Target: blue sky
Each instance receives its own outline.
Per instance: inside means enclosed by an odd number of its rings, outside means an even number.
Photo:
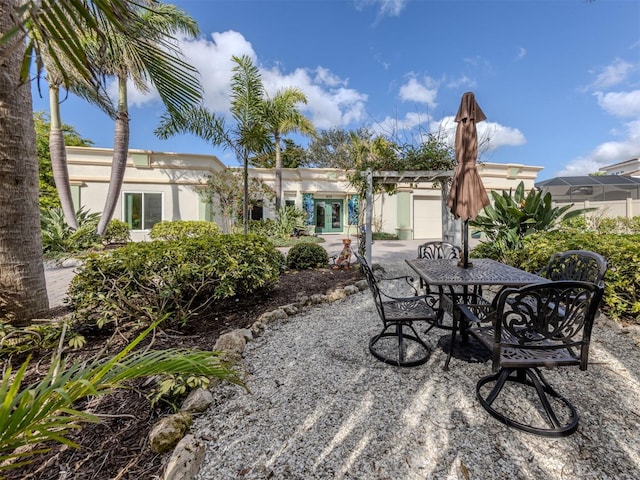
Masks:
[[[223,116],[227,112],[232,55],[250,55],[259,68],[268,94],[284,87],[297,86],[305,92],[310,102],[301,110],[319,128],[357,129],[363,125],[384,133],[394,132],[400,139],[415,139],[418,132],[439,131],[450,137],[456,127],[452,120],[464,92],[473,91],[488,120],[478,125],[481,138],[485,141],[480,161],[542,166],[538,180],[560,175],[583,175],[596,171],[601,166],[640,156],[640,3],[636,0],[502,0],[498,1],[424,0],[189,0],[173,2],[198,20],[202,33],[198,40],[180,40],[186,59],[200,71],[207,107]],[[172,152],[215,154],[227,165],[238,165],[232,154],[187,135],[159,141],[152,133],[163,110],[156,93],[145,95],[130,91],[131,136],[129,147]],[[62,106],[63,119],[100,147],[113,147],[113,125],[106,115],[70,96]],[[41,99],[34,87],[34,110],[49,110],[46,88]]]

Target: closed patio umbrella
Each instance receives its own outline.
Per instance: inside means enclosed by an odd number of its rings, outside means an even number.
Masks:
[[[457,163],[452,182],[447,204],[455,218],[460,218],[463,222],[463,257],[461,264],[465,269],[470,265],[468,259],[468,219],[474,219],[485,206],[489,205],[490,201],[476,167],[476,163],[478,152],[478,144],[476,124],[487,118],[477,103],[473,92],[468,92],[463,94],[455,120],[458,124],[456,129],[455,146],[455,155]]]

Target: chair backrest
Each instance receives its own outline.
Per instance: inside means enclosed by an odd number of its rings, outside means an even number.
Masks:
[[[460,258],[461,248],[450,243],[442,241],[430,241],[418,246],[418,259],[455,259]]]
[[[368,264],[366,260],[361,256],[358,253],[354,252],[354,254],[359,263],[373,297],[376,308],[382,320],[385,321],[384,307],[381,293],[378,285],[378,281],[375,276],[371,268]]]
[[[590,282],[572,281],[555,281],[544,283],[534,284],[519,288],[506,288],[499,294],[495,314],[493,359],[495,368],[506,356],[511,367],[521,367],[579,365],[582,370],[587,369],[588,351],[592,327],[603,292],[602,285]]]
[[[560,252],[553,254],[545,268],[539,273],[544,277],[554,281],[561,280],[569,280],[582,281],[600,284],[603,280],[607,270],[608,264],[604,257],[597,253],[586,250],[568,250],[570,251]]]

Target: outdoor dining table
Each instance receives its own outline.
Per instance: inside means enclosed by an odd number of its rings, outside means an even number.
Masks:
[[[444,294],[441,300],[445,300],[444,305],[450,315],[458,315],[456,324],[460,325],[459,310],[454,308],[456,304],[465,303],[472,297],[477,287],[500,286],[519,286],[550,281],[543,277],[491,259],[473,259],[470,267],[459,266],[459,259],[405,259],[406,264],[414,270],[427,285],[442,288]],[[486,361],[491,354],[482,345],[464,335],[451,346],[452,335],[447,335],[440,338],[439,346],[453,357],[470,362]],[[444,367],[447,368],[449,359]]]

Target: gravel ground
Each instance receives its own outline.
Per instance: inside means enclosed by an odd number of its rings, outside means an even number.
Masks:
[[[573,402],[581,416],[578,432],[565,439],[547,439],[508,428],[488,415],[475,399],[476,380],[490,373],[490,363],[472,364],[453,359],[448,373],[441,369],[446,356],[437,346],[438,338],[447,332],[434,330],[424,337],[433,349],[428,363],[414,368],[398,368],[376,361],[368,351],[368,340],[382,327],[368,290],[336,303],[315,307],[283,323],[273,325],[246,348],[244,358],[249,394],[234,386],[218,386],[216,403],[195,422],[193,430],[207,445],[206,460],[198,479],[470,479],[636,479],[640,470],[640,370],[638,329],[623,328],[601,316],[593,330],[589,370],[582,372],[577,367],[549,370],[546,378]],[[409,273],[403,264],[385,265],[388,274]],[[520,397],[504,397],[526,413],[528,402]]]

